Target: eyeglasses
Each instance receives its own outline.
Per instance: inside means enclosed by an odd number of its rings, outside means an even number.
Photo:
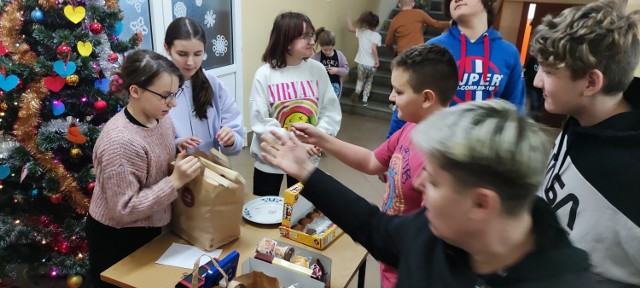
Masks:
[[[299,39],[300,39],[304,40],[307,44],[311,44],[315,42],[315,35],[311,34],[307,34],[299,37]]]
[[[152,93],[160,97],[164,100],[165,103],[169,103],[171,100],[175,100],[177,96],[178,95],[183,91],[184,87],[180,87],[175,93],[170,93],[167,95],[163,95],[159,93],[154,91],[147,88],[140,88],[142,89]]]

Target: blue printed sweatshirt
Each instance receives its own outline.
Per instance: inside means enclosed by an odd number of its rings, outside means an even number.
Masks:
[[[519,52],[515,46],[502,38],[500,34],[491,27],[479,38],[475,42],[471,42],[459,29],[457,25],[453,25],[446,33],[428,41],[427,44],[437,44],[445,47],[451,52],[457,62],[459,73],[459,86],[451,106],[464,102],[485,100],[495,98],[501,98],[514,104],[522,111],[524,110],[525,92],[525,86]]]
[[[521,112],[525,112],[525,86],[519,52],[515,46],[502,38],[496,30],[490,28],[479,38],[474,43],[461,32],[455,23],[447,32],[430,40],[425,44],[438,44],[448,49],[454,57],[458,66],[458,77],[459,82],[456,94],[450,106],[470,101],[479,101],[497,98],[506,100],[516,105]],[[393,113],[388,137],[403,126],[404,122],[397,117],[397,113]]]

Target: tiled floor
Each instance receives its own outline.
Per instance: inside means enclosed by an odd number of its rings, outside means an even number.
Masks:
[[[321,159],[319,167],[325,171],[369,201],[378,205],[380,204],[385,187],[376,176],[367,175],[357,171],[343,164],[334,157],[327,155]],[[384,141],[388,128],[389,122],[382,120],[344,113],[343,116],[342,125],[338,137],[343,140],[370,149],[374,149]],[[247,182],[245,190],[246,193],[252,193],[253,181],[252,177],[253,173],[253,161],[249,154],[249,150],[247,146],[238,156],[232,157],[231,161],[234,169],[245,176]],[[366,266],[367,270],[365,274],[365,287],[380,287],[379,270],[378,263],[369,255]],[[348,288],[353,288],[357,287],[357,275],[352,281]]]

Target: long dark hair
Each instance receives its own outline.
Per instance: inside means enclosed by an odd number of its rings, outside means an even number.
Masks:
[[[487,14],[487,20],[488,28],[491,28],[493,26],[495,19],[495,11],[493,5],[498,1],[496,0],[481,0],[481,2]],[[451,2],[456,0],[444,0],[442,6],[443,4],[443,10],[444,14],[448,19],[452,19],[454,24],[456,20],[453,20],[451,14],[450,10],[450,6]]]
[[[133,85],[135,85],[141,88],[146,88],[152,85],[156,79],[163,73],[166,73],[177,76],[179,80],[179,88],[184,84],[184,77],[177,66],[171,61],[162,55],[153,51],[139,49],[128,54],[119,71],[114,72],[122,81],[122,92],[128,95],[129,88]]]
[[[291,43],[304,34],[313,34],[315,30],[309,18],[303,14],[295,12],[284,12],[277,16],[273,24],[268,44],[262,57],[262,61],[269,64],[273,68],[283,68],[287,66],[286,61],[286,55],[288,52],[288,47]],[[302,30],[306,28],[306,32]]]
[[[175,40],[197,40],[201,42],[206,46],[206,37],[204,29],[193,19],[185,17],[180,17],[171,22],[166,31],[164,43],[170,50],[173,45]],[[211,85],[206,76],[202,67],[200,67],[194,74],[191,79],[192,83],[192,93],[195,115],[200,119],[207,119],[207,110],[209,107],[213,107],[213,102],[214,92]]]

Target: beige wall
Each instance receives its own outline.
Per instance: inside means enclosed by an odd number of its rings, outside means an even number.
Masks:
[[[242,37],[243,47],[242,56],[243,66],[244,112],[243,110],[245,127],[251,128],[248,116],[249,100],[249,95],[254,74],[256,70],[262,63],[260,59],[266,47],[274,19],[279,13],[287,11],[294,11],[303,13],[309,17],[316,28],[323,26],[332,31],[336,34],[336,48],[342,51],[348,59],[351,65],[357,51],[357,42],[355,35],[346,31],[346,17],[350,13],[353,19],[366,10],[373,10],[375,14],[379,6],[379,0],[272,0],[265,1],[260,0],[251,0],[242,2]],[[388,15],[381,16],[382,20]]]
[[[629,0],[628,5],[628,11],[640,10],[640,0]],[[635,75],[636,77],[640,77],[640,65],[636,70]]]

